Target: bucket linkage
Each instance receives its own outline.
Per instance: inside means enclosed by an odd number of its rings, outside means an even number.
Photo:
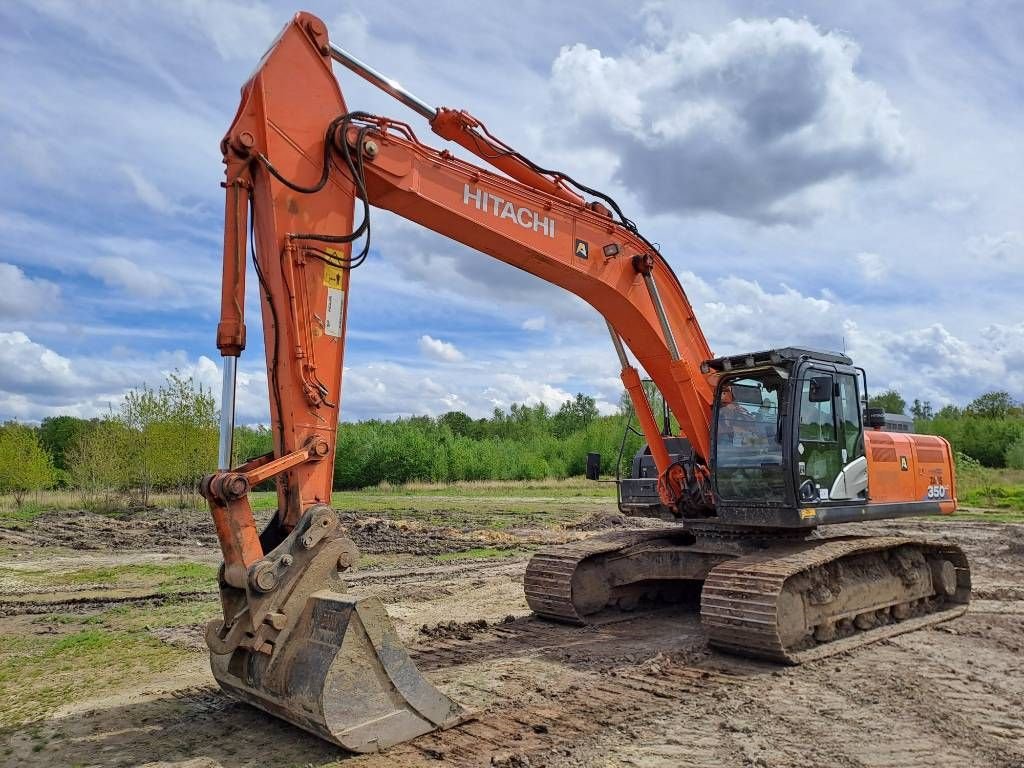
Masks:
[[[465,710],[421,676],[402,644],[382,603],[375,597],[348,593],[338,573],[354,565],[359,551],[345,535],[336,511],[325,505],[313,505],[303,516],[296,527],[259,562],[251,566],[245,590],[226,583],[223,572],[219,580],[224,618],[208,623],[206,634],[214,677],[225,692],[353,752],[372,752],[466,720]]]

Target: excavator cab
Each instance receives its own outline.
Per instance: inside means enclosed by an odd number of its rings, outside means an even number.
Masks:
[[[918,466],[919,472],[951,478],[952,466],[948,445],[942,439],[916,435],[898,450],[888,450],[891,435],[878,431],[864,407],[866,399],[864,372],[846,355],[795,348],[787,348],[710,360],[703,367],[719,374],[712,426],[712,467],[719,523],[774,528],[812,528],[821,524],[940,512],[935,504],[944,498],[918,494],[911,466],[923,457],[931,466]],[[870,484],[875,467],[868,450],[874,445],[879,459],[891,455],[899,469],[895,479],[911,489],[896,503],[878,503],[893,495],[889,483]],[[893,479],[886,467],[878,467],[878,475]]]

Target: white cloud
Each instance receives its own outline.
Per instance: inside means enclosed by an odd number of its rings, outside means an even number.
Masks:
[[[171,201],[160,190],[141,170],[132,165],[125,163],[120,166],[121,170],[128,179],[136,194],[143,203],[155,212],[166,215],[181,213],[184,209]]]
[[[832,350],[842,348],[843,311],[831,298],[806,296],[792,287],[781,285],[779,291],[766,290],[759,282],[733,276],[722,278],[710,283],[689,272],[683,272],[678,276],[686,289],[702,327],[716,354],[734,354],[781,346],[802,346]]]
[[[442,362],[458,362],[464,360],[464,355],[452,344],[432,337],[428,335],[422,335],[418,342],[420,351],[426,356]]]
[[[861,269],[861,273],[866,280],[873,281],[881,280],[887,274],[887,266],[881,256],[877,253],[865,252],[861,252],[856,255],[856,260]]]
[[[261,3],[235,2],[228,0],[185,0],[180,5],[186,17],[192,24],[196,32],[205,36],[210,40],[223,60],[242,59],[252,59],[254,46],[258,49],[272,41],[288,18]]]
[[[0,392],[26,394],[46,395],[58,392],[68,392],[85,383],[72,368],[71,361],[50,349],[34,342],[21,331],[0,332]]]
[[[1024,356],[1024,327],[992,326],[987,330],[994,335],[1004,335],[1008,342],[1005,348],[995,346],[983,354],[978,354],[979,345],[957,336],[940,323],[899,332],[862,329],[855,321],[847,321],[846,332],[855,361],[867,369],[871,388],[876,392],[893,386],[905,395],[942,404],[953,402],[963,404],[983,392],[1000,389],[1009,390],[1017,399],[1024,395],[1024,377],[1018,364]]]
[[[616,180],[637,194],[651,212],[670,213],[712,211],[759,221],[802,220],[830,206],[828,185],[850,177],[871,178],[903,169],[908,159],[898,114],[882,86],[862,78],[854,69],[861,50],[848,36],[823,32],[807,21],[781,18],[774,20],[736,20],[714,35],[678,34],[661,45],[632,47],[618,58],[581,44],[563,47],[552,68],[552,89],[562,108],[572,116],[573,141],[611,149],[619,155]]]
[[[167,276],[151,270],[145,269],[124,257],[108,256],[94,259],[87,268],[89,273],[111,287],[122,288],[137,296],[151,299],[170,294],[178,294],[178,288]]]
[[[713,347],[720,354],[787,343],[851,349],[867,367],[874,387],[899,382],[907,395],[931,389],[964,402],[996,380],[1022,398],[1024,365],[1013,269],[1021,263],[1022,145],[1013,129],[1023,121],[1015,74],[1024,65],[1014,26],[995,13],[974,13],[968,36],[956,3],[926,18],[891,2],[864,13],[843,5],[798,3],[778,11],[761,4],[647,4],[639,14],[629,4],[601,9],[604,25],[579,27],[569,6],[514,4],[450,25],[445,14],[403,4],[325,15],[332,38],[430,100],[470,109],[517,150],[594,186],[610,186],[650,238],[661,243],[679,271],[688,266],[704,277],[683,280]],[[15,22],[0,48],[20,76],[6,83],[0,156],[10,174],[0,198],[0,259],[64,284],[62,318],[16,317],[27,361],[49,352],[71,367],[48,391],[21,369],[3,372],[16,391],[0,392],[0,417],[59,411],[91,416],[128,388],[177,367],[206,379],[219,360],[204,358],[216,320],[222,200],[219,144],[242,84],[293,9],[239,0],[123,5],[115,15],[71,2],[26,3],[2,17]],[[375,258],[354,284],[345,404],[348,418],[462,410],[481,416],[500,403],[590,391],[605,409],[618,398],[617,364],[599,316],[583,302],[552,285],[385,213],[374,211]],[[864,266],[849,255],[882,252],[884,266],[918,288],[881,308],[862,303]],[[430,132],[389,97],[336,66],[349,107],[410,119],[422,138]],[[239,419],[267,421],[266,381],[261,358],[239,373]],[[456,339],[464,360],[439,364],[416,348],[425,327],[438,339]],[[760,223],[818,217],[807,227],[756,227],[694,212],[714,211]],[[998,364],[938,383],[964,361],[965,349]],[[552,88],[571,89],[543,123],[520,120],[524,111],[542,112]],[[259,307],[247,302],[252,352],[259,348]],[[552,140],[567,109],[574,146]],[[387,311],[388,325],[359,332],[360,319]],[[809,21],[755,20],[767,12],[807,15]],[[830,265],[852,262],[853,277],[843,283]],[[56,35],[69,42],[56,59],[45,42]],[[551,64],[563,46],[564,81],[552,75]],[[907,174],[886,176],[906,166],[910,146],[919,160]],[[467,331],[494,323],[485,344]],[[0,306],[29,293],[0,290]],[[108,290],[86,278],[103,269]],[[22,227],[30,215],[49,231]],[[897,259],[882,248],[904,242]],[[519,378],[498,383],[494,369]],[[539,317],[544,332],[525,333]],[[628,42],[612,32],[634,29]]]
[[[535,317],[529,318],[521,324],[521,328],[524,330],[537,332],[545,330],[546,321],[544,316]]]
[[[1024,233],[1015,229],[998,234],[982,234],[969,238],[966,243],[967,250],[976,258],[996,262],[1013,262],[1024,259]]]
[[[180,351],[141,355],[137,351],[113,349],[96,357],[62,355],[45,345],[34,341],[23,332],[0,332],[0,421],[11,418],[35,422],[49,415],[69,414],[85,418],[100,416],[117,407],[127,392],[144,384],[159,387],[171,372],[175,372],[211,392],[219,401],[221,384],[220,363],[202,355],[192,358]],[[268,408],[266,377],[262,364],[254,368],[246,366],[239,369],[236,393],[238,423],[266,423]]]
[[[0,318],[23,318],[37,315],[52,316],[60,300],[60,289],[58,285],[42,278],[29,278],[18,266],[0,262]]]

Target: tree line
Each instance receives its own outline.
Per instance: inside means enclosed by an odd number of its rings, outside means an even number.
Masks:
[[[47,417],[37,427],[13,422],[0,426],[0,492],[13,494],[18,506],[29,492],[50,488],[77,490],[84,504],[104,507],[149,505],[154,492],[178,494],[180,504],[198,505],[197,482],[217,465],[218,415],[213,394],[178,374],[171,374],[160,388],[141,387],[128,393],[119,407],[99,418]],[[601,451],[607,472],[613,472],[623,434],[623,416],[600,416],[594,398],[580,393],[557,408],[514,404],[507,410],[496,407],[490,417],[476,419],[456,410],[437,417],[416,417],[387,421],[374,420],[339,424],[333,483],[337,489],[353,489],[385,483],[399,484],[416,481],[448,483],[471,480],[535,480],[583,475],[587,451]],[[273,451],[273,435],[267,426],[239,426],[234,435],[234,463]],[[636,451],[640,438],[630,434],[625,455]]]
[[[974,459],[985,467],[1024,469],[1024,403],[1015,401],[1007,391],[996,391],[983,394],[962,408],[949,403],[936,411],[929,400],[914,399],[909,408],[906,401],[897,390],[889,390],[870,400],[869,405],[883,408],[889,413],[912,416],[916,433],[940,435],[949,440],[956,452]]]
[[[352,489],[386,483],[399,484],[416,481],[447,483],[478,480],[536,480],[583,475],[588,451],[602,453],[602,473],[613,475],[622,448],[623,471],[643,440],[636,432],[623,432],[631,410],[626,396],[620,403],[618,415],[600,416],[594,398],[580,393],[554,410],[543,404],[496,408],[488,418],[474,418],[460,411],[388,421],[374,420],[339,424],[334,473],[335,489]],[[0,426],[0,492],[13,494],[19,506],[28,492],[55,487],[78,491],[84,503],[111,506],[130,504],[148,506],[154,492],[178,494],[180,504],[197,504],[196,488],[200,478],[216,466],[218,415],[213,394],[175,373],[156,389],[143,386],[128,393],[118,408],[100,418],[46,417],[37,427],[11,422]],[[957,451],[987,466],[1024,469],[1024,406],[1002,391],[982,395],[963,408],[948,404],[935,412],[928,401],[915,400],[909,409],[917,432],[946,436]],[[272,433],[266,426],[237,427],[234,439],[235,463],[272,451]],[[892,389],[871,399],[870,405],[907,416],[908,405],[900,393]],[[661,398],[653,389],[650,394],[655,414],[661,413]]]

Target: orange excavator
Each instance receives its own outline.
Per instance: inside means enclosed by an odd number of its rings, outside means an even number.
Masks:
[[[605,318],[622,377],[643,433],[664,526],[591,538],[539,551],[528,563],[524,582],[528,604],[541,617],[580,624],[609,620],[640,605],[697,595],[710,644],[728,652],[788,663],[820,658],[964,613],[971,593],[969,563],[956,545],[898,537],[821,536],[821,528],[832,524],[954,512],[957,505],[951,446],[941,438],[880,431],[882,414],[866,409],[866,374],[845,355],[792,347],[720,357],[713,356],[681,284],[666,259],[611,198],[559,172],[542,168],[491,134],[483,124],[465,111],[431,107],[331,42],[322,20],[300,12],[282,31],[242,90],[241,103],[222,144],[226,197],[222,305],[216,340],[225,364],[218,471],[202,480],[223,554],[219,580],[223,616],[206,627],[213,674],[226,692],[352,751],[373,751],[465,720],[465,710],[422,677],[402,645],[379,599],[347,591],[342,577],[359,556],[331,502],[348,300],[353,272],[370,253],[371,206],[383,208],[572,292]],[[261,298],[274,451],[232,467],[236,362],[247,341],[243,315],[247,253],[251,256]],[[486,169],[421,143],[407,123],[348,109],[331,66],[336,61],[383,89],[428,121],[431,129],[492,167]],[[277,511],[263,531],[256,530],[249,489],[272,478],[277,483]],[[640,374],[641,367],[655,384],[679,426],[678,435],[659,428]],[[600,462],[591,455],[587,475],[596,476]]]

